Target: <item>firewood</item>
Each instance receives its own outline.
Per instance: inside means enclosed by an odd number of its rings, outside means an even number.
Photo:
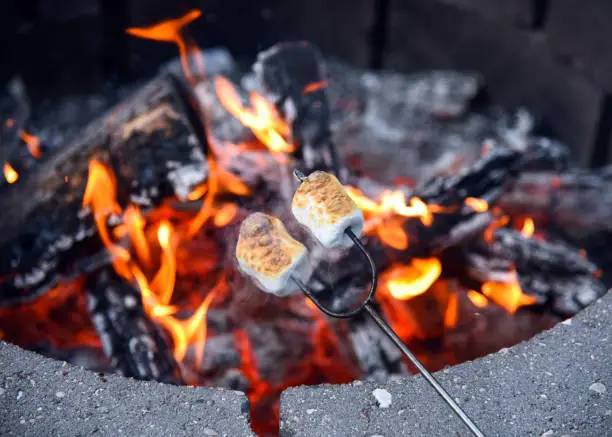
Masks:
[[[307,42],[285,42],[274,46],[258,55],[258,59],[253,68],[266,95],[275,105],[280,114],[290,123],[295,144],[297,157],[304,162],[306,173],[318,169],[330,170],[339,176],[340,166],[337,152],[331,138],[331,113],[327,90],[328,80],[324,60],[318,48]]]
[[[181,383],[181,377],[167,340],[159,329],[147,316],[144,310],[140,292],[122,279],[109,266],[87,275],[86,288],[88,308],[92,322],[102,342],[104,354],[111,360],[112,368],[126,376],[144,380],[152,380],[169,383]]]
[[[512,189],[501,197],[499,205],[505,211],[512,215],[533,217],[536,222],[551,223],[565,230],[570,235],[578,237],[604,231],[612,231],[612,223],[609,218],[612,214],[612,172],[609,167],[598,171],[583,171],[575,170],[560,172],[534,172],[522,174]]]
[[[74,271],[76,262],[102,249],[90,210],[82,207],[82,199],[87,182],[89,161],[93,159],[99,160],[113,170],[117,180],[117,201],[124,208],[129,202],[145,210],[157,205],[167,196],[175,196],[180,200],[185,200],[190,191],[205,179],[207,168],[205,156],[206,141],[199,113],[187,103],[183,88],[169,75],[155,78],[135,94],[89,125],[75,136],[74,140],[43,161],[13,184],[0,187],[0,207],[3,213],[0,219],[0,278],[0,306],[29,300],[44,292],[60,278]]]
[[[482,282],[488,281],[509,282],[515,274],[524,293],[535,297],[537,303],[550,306],[553,311],[563,315],[573,315],[607,292],[606,288],[597,277],[597,266],[582,255],[579,250],[565,243],[545,241],[538,239],[525,237],[522,233],[510,229],[502,228],[493,232],[493,241],[482,243],[466,256],[467,271],[474,278]]]

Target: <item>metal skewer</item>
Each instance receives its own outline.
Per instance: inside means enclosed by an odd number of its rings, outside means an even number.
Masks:
[[[372,281],[368,295],[364,301],[360,306],[353,310],[345,312],[336,312],[325,307],[303,282],[293,276],[292,279],[298,287],[322,312],[331,317],[344,319],[353,317],[363,311],[365,311],[397,347],[408,359],[414,365],[418,371],[469,429],[475,437],[486,437],[470,418],[459,406],[449,394],[409,349],[392,328],[376,311],[371,302],[376,291],[378,280],[377,269],[373,259],[359,238],[358,238],[350,228],[345,230],[345,233],[359,249],[366,258],[370,266],[372,277]],[[296,172],[298,179],[303,180],[303,175]]]

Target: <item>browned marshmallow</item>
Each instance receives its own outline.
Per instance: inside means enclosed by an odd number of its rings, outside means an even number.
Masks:
[[[348,247],[352,246],[352,240],[344,233],[348,227],[358,236],[362,234],[364,220],[362,212],[350,197],[336,177],[332,174],[320,171],[315,171],[304,179],[294,195],[292,205],[292,211],[297,221],[308,228],[317,239],[326,247],[333,248]]]
[[[236,256],[241,270],[255,279],[259,286],[266,292],[280,296],[286,296],[295,291],[296,287],[289,281],[294,274],[298,279],[304,280],[307,270],[306,256],[307,250],[302,244],[291,237],[283,224],[278,218],[262,213],[253,213],[244,220],[241,226],[236,251]]]

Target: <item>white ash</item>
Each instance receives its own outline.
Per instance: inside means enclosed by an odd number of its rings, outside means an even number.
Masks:
[[[189,193],[193,191],[194,188],[204,182],[208,173],[207,164],[203,155],[197,148],[192,154],[192,158],[196,158],[198,162],[193,162],[187,165],[182,166],[167,173],[167,177],[171,184],[178,199],[183,202],[188,200]]]
[[[383,389],[378,389],[378,388],[372,391],[372,393],[376,399],[378,404],[380,408],[387,408],[391,405],[392,401],[392,396],[387,390]]]

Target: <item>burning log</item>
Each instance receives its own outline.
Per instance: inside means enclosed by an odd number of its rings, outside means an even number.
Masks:
[[[275,104],[278,112],[291,124],[293,139],[297,147],[295,155],[305,163],[305,170],[309,172],[316,169],[330,170],[339,176],[340,168],[338,155],[331,138],[331,111],[326,89],[328,81],[324,60],[318,49],[308,42],[291,43],[287,42],[275,46],[259,54],[257,61],[253,67],[261,86],[269,99]]]
[[[206,140],[198,113],[187,103],[181,87],[170,75],[157,77],[134,95],[88,126],[71,142],[12,185],[0,187],[0,206],[4,212],[0,218],[0,227],[3,231],[0,237],[0,306],[29,300],[44,292],[61,277],[77,271],[88,270],[84,258],[100,251],[103,247],[95,237],[97,232],[91,212],[88,208],[83,208],[82,201],[88,179],[89,163],[94,159],[113,169],[117,179],[117,201],[123,207],[130,203],[146,210],[160,204],[165,197],[175,196],[180,200],[186,200],[189,193],[206,178],[207,166],[205,154]],[[118,224],[115,216],[111,216],[112,225]]]
[[[503,195],[498,205],[512,215],[533,217],[536,222],[551,222],[566,230],[568,234],[577,236],[612,230],[612,224],[609,219],[612,214],[612,200],[610,196],[612,184],[612,173],[610,168],[597,171],[567,171],[562,173],[538,172],[523,174],[511,190]]]
[[[126,376],[144,380],[152,380],[169,383],[181,383],[180,373],[168,343],[159,329],[145,314],[140,292],[119,277],[110,266],[89,274],[86,284],[87,301],[91,319],[100,337],[105,355],[110,358],[112,367]]]
[[[527,295],[535,297],[535,302],[550,305],[554,311],[564,315],[575,314],[605,293],[606,289],[597,278],[597,267],[582,255],[579,251],[564,243],[558,242],[550,242],[527,237],[520,232],[509,229],[501,228],[493,232],[493,241],[481,246],[478,251],[467,255],[469,273],[481,282],[510,283],[516,278]]]

